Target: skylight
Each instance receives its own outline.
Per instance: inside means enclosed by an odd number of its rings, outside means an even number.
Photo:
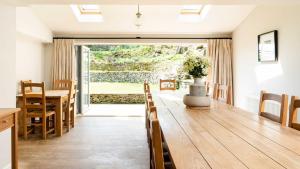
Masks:
[[[186,5],[185,7],[184,5],[180,12],[181,15],[200,15],[202,9],[202,5]]]
[[[206,6],[200,5],[186,5],[188,6],[183,6],[180,12],[179,17],[178,17],[181,22],[195,23],[200,22],[204,17],[205,19],[206,14],[207,14],[210,7],[209,5],[204,5]]]
[[[71,5],[72,10],[74,14],[79,22],[101,22],[103,21],[103,17],[101,11],[100,12],[100,7],[97,5]]]

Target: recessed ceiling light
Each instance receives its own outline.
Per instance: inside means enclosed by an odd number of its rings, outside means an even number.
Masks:
[[[201,21],[206,15],[207,14],[210,7],[209,5],[204,5],[206,6],[200,5],[189,5],[187,6],[183,6],[183,8],[181,10],[178,19],[179,17],[179,21],[191,23],[196,23]]]
[[[71,5],[72,10],[74,14],[79,22],[101,22],[103,21],[103,17],[101,11],[100,12],[100,7],[97,5]]]

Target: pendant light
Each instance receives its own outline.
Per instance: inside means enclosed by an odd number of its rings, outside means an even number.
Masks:
[[[142,13],[140,12],[139,3],[138,6],[138,10],[136,14],[135,26],[138,28],[140,28],[142,25],[142,20],[141,16],[142,18]]]

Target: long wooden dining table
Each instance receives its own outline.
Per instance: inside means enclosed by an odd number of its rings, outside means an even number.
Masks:
[[[158,117],[165,140],[167,144],[174,163],[177,169],[194,169],[207,168],[230,169],[236,168],[240,169],[247,168],[259,169],[274,168],[279,168],[300,169],[300,132],[296,130],[286,127],[260,116],[220,102],[212,100],[211,106],[207,108],[189,109],[183,103],[182,99],[183,95],[179,92],[167,91],[162,92],[153,93],[153,98],[158,111]]]
[[[63,103],[67,102],[68,96],[68,90],[46,90],[45,92],[46,102],[49,103],[53,104],[55,106],[56,118],[56,125],[55,130],[56,136],[62,136],[63,134]],[[24,116],[23,118],[23,113],[21,110],[21,112],[18,117],[19,117],[19,135],[22,135],[23,133],[23,122]],[[17,97],[17,107],[23,108],[22,107],[23,100],[23,96],[22,94],[18,94]],[[31,92],[34,93],[41,93],[39,92]]]

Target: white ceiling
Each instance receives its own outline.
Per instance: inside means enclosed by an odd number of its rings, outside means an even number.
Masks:
[[[206,17],[200,23],[184,23],[179,21],[178,17],[182,5],[141,5],[141,11],[143,15],[143,25],[141,28],[137,28],[134,24],[137,7],[136,5],[100,5],[104,20],[102,23],[79,23],[76,19],[69,5],[30,5],[36,15],[57,35],[78,34],[139,34],[197,34],[219,34],[231,32],[244,20],[255,7],[254,5],[212,5]]]
[[[93,4],[127,4],[127,5],[131,4],[136,4],[138,3],[146,5],[159,5],[157,4],[164,5],[176,5],[197,4],[204,4],[225,5],[231,5],[236,4],[234,5],[245,4],[281,4],[294,3],[298,3],[299,5],[300,1],[298,0],[87,0],[35,0],[0,0],[0,3],[3,2],[11,4],[19,5],[23,5],[44,4],[69,4],[73,3],[80,4],[84,4],[88,3]]]

